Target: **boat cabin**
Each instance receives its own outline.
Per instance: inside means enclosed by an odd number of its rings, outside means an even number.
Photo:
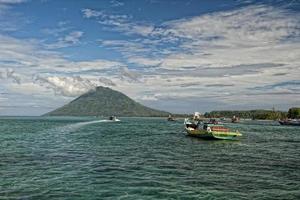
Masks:
[[[216,124],[206,123],[203,125],[203,129],[209,131],[224,132],[229,132],[229,128],[227,128],[220,124]]]

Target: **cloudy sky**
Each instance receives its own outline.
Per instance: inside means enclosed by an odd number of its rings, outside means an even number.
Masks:
[[[97,86],[106,86],[122,92],[139,102],[152,107],[178,113],[231,109],[251,109],[260,108],[271,109],[274,105],[276,109],[286,110],[292,106],[300,106],[300,0],[233,1],[212,0],[132,0],[124,1],[118,0],[96,1],[90,0],[74,1],[42,0],[0,0],[0,115],[39,115],[63,105],[79,95]]]

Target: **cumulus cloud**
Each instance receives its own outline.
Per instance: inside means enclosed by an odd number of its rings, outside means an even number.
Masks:
[[[14,5],[22,3],[27,2],[27,0],[0,0],[0,32],[9,32],[18,30],[26,21],[21,17],[19,13],[15,13],[11,12],[11,9]]]
[[[222,11],[204,15],[165,22],[158,26],[146,25],[148,31],[140,35],[147,36],[147,39],[143,38],[131,40],[112,40],[100,41],[102,46],[121,52],[126,57],[128,62],[143,66],[151,66],[159,64],[160,68],[169,69],[185,70],[192,67],[196,68],[207,67],[229,67],[247,64],[252,65],[263,63],[288,64],[297,63],[299,56],[299,41],[300,31],[299,14],[295,13],[291,13],[283,9],[270,6],[260,5],[249,6],[229,11]],[[128,16],[124,18],[115,16],[103,24],[105,25],[126,26],[131,30],[118,30],[127,34],[131,31],[136,30],[129,24],[139,24],[136,22],[131,22]],[[97,16],[101,18],[104,14],[100,11]]]
[[[168,37],[174,37],[183,38],[179,48],[185,50],[178,54],[173,54],[165,58],[161,66],[169,69],[173,68],[207,66],[212,67],[229,66],[243,64],[252,64],[265,62],[276,63],[290,62],[296,60],[299,55],[298,47],[300,43],[293,43],[300,35],[299,27],[300,26],[298,13],[294,16],[283,10],[267,6],[251,6],[246,8],[238,9],[233,11],[219,12],[186,19],[171,21],[165,23],[165,28],[160,30],[156,34],[160,35],[164,34]]]
[[[188,18],[170,21],[164,23],[159,26],[145,26],[149,30],[142,34],[148,36],[148,40],[114,41],[101,41],[102,45],[119,51],[128,58],[128,62],[139,64],[144,66],[146,59],[151,60],[150,66],[154,63],[161,63],[161,67],[168,69],[205,66],[214,67],[220,67],[247,64],[255,64],[268,62],[272,63],[289,63],[297,59],[299,55],[298,46],[298,42],[294,43],[300,35],[299,26],[299,14],[291,13],[283,9],[276,8],[269,6],[259,5],[257,6],[250,6],[230,11],[225,11]],[[111,17],[119,22],[115,24],[121,26],[124,24],[129,27],[132,22],[128,22],[128,18]],[[108,20],[112,26],[115,20]],[[152,57],[155,51],[155,59],[148,57]],[[129,30],[135,30],[131,26]],[[144,59],[140,56],[144,53]],[[98,17],[103,15],[101,12]],[[137,60],[133,57],[139,57]]]
[[[3,68],[0,75],[2,84],[7,88],[18,87],[16,88],[28,87],[34,76],[36,90],[43,88],[48,91],[53,90],[58,98],[77,96],[99,85],[104,85],[112,87],[148,105],[161,105],[171,108],[178,107],[207,110],[210,104],[214,104],[222,108],[247,108],[247,105],[261,105],[266,106],[281,105],[286,106],[294,104],[300,98],[299,85],[300,48],[299,39],[299,14],[280,8],[262,5],[244,7],[229,11],[220,11],[209,14],[169,21],[154,26],[143,22],[136,22],[130,15],[112,14],[91,9],[82,9],[83,18],[94,20],[104,28],[124,34],[128,40],[99,40],[100,45],[110,50],[121,53],[125,62],[101,59],[81,61],[71,61],[53,49],[71,45],[80,44],[83,33],[79,31],[71,32],[59,38],[57,43],[49,45],[47,49],[41,41],[28,39],[23,40],[0,35],[0,68]],[[20,85],[5,83],[12,80],[17,83],[15,76],[21,77]]]
[[[142,75],[140,73],[133,71],[129,70],[127,67],[124,67],[120,68],[119,72],[121,79],[126,80],[130,82],[141,82]]]
[[[116,86],[116,85],[113,81],[109,79],[104,77],[101,77],[97,80],[100,80],[98,81],[106,85],[107,86]]]
[[[14,81],[15,83],[20,84],[21,82],[21,77],[15,73],[16,72],[12,69],[5,69],[4,71],[0,71],[0,79],[10,79]]]
[[[54,76],[43,78],[45,77],[36,76],[36,81],[42,84],[44,84],[48,87],[54,90],[56,94],[58,94],[66,96],[71,96],[75,97],[80,95],[94,88],[98,85],[89,79],[83,78],[79,76],[73,77],[62,77]]]
[[[40,31],[45,34],[50,35],[57,37],[61,34],[67,32],[65,31],[69,31],[71,28],[70,24],[69,26],[69,21],[59,21],[56,26],[52,27],[45,28]]]
[[[83,16],[86,18],[89,18],[101,16],[103,13],[101,11],[97,11],[92,9],[85,8],[87,9],[82,9]]]
[[[74,97],[78,96],[95,88],[98,86],[108,86],[113,87],[117,85],[111,80],[111,79],[103,77],[96,77],[68,76],[50,76],[46,77],[38,76],[38,75],[34,77],[35,82],[42,86],[44,86],[54,91],[56,95],[61,95],[69,97]]]
[[[162,61],[158,59],[149,58],[145,57],[130,57],[126,60],[130,63],[134,63],[142,66],[155,66],[160,65]]]
[[[227,105],[236,100],[256,104],[266,104],[260,91],[252,91],[250,86],[255,87],[279,83],[283,80],[294,80],[299,77],[300,51],[299,37],[300,33],[300,19],[299,14],[284,9],[263,5],[244,7],[229,11],[221,11],[208,14],[165,22],[155,27],[147,33],[147,39],[138,39],[126,41],[102,41],[101,45],[120,52],[126,57],[128,63],[135,65],[143,75],[144,84],[151,93],[156,94],[155,100],[170,97],[191,99],[201,96],[201,98],[212,98],[217,102],[221,102]],[[269,92],[264,94],[268,96],[277,95],[284,92],[292,98],[298,98],[295,87],[294,93],[290,92],[293,86],[289,84],[285,89],[277,87],[278,93]],[[274,98],[273,103],[282,104],[279,98]],[[136,95],[141,99],[147,99],[146,95]],[[249,94],[258,97],[246,99]],[[151,72],[144,67],[154,67]]]
[[[14,4],[26,2],[28,0],[0,0],[0,4]]]
[[[131,21],[132,17],[133,16],[127,15],[107,14],[106,12],[102,11],[85,8],[86,9],[82,9],[83,16],[88,19],[91,18],[96,18],[97,22],[102,25],[107,26],[111,29],[124,32],[126,34],[135,34],[143,36],[147,36],[152,33],[153,29],[154,31],[154,26],[153,25],[142,22],[133,22]]]
[[[18,69],[18,73],[26,74],[43,73],[73,73],[77,72],[78,73],[89,70],[96,70],[113,69],[118,68],[125,65],[125,64],[115,61],[101,59],[82,61],[75,62],[67,59],[61,54],[56,51],[50,50],[45,50],[44,45],[35,40],[20,40],[15,38],[4,36],[0,34],[0,43],[3,45],[0,45],[0,68],[3,67],[7,68]]]
[[[150,45],[145,45],[141,42],[136,41],[118,40],[99,40],[100,46],[113,50],[120,52],[123,56],[128,57],[136,57],[139,55],[143,55],[151,53],[152,50],[156,51],[155,50],[150,48]]]
[[[72,72],[75,68],[76,71],[76,69],[84,71],[85,70],[92,70],[107,69],[105,70],[112,69],[117,69],[120,67],[126,66],[125,65],[125,64],[115,61],[106,60],[100,59],[95,59],[97,60],[87,61],[73,62],[71,67],[70,69]]]
[[[4,13],[5,12],[9,9],[11,5],[16,4],[23,3],[27,1],[28,0],[0,0],[0,17],[2,13],[3,15]]]
[[[294,36],[295,37],[299,36],[299,20],[290,15],[289,13],[283,10],[268,6],[251,6],[231,11],[214,13],[191,18],[172,21],[165,23],[168,28],[166,31],[174,34],[175,36],[187,38],[194,40],[209,41],[213,40],[213,45],[215,40],[217,41],[226,39],[227,42],[221,43],[224,45],[235,46],[247,44],[252,47],[253,43],[262,45],[275,42],[286,37]]]
[[[83,35],[83,32],[81,31],[73,31],[63,37],[59,38],[57,42],[56,43],[48,44],[46,46],[47,48],[52,49],[58,48],[62,48],[78,44],[80,40]]]
[[[84,61],[71,61],[65,58],[59,53],[55,51],[42,49],[44,45],[35,40],[29,40],[25,41],[10,37],[4,36],[0,34],[0,46],[0,77],[1,85],[9,90],[12,90],[14,86],[7,81],[12,81],[20,85],[16,88],[20,88],[33,82],[49,90],[53,90],[57,95],[64,96],[77,96],[99,85],[116,86],[116,83],[112,80],[113,76],[118,77],[119,71],[120,68],[126,66],[125,64],[119,62],[99,59]],[[18,92],[24,91],[30,94],[30,90],[17,89]],[[72,76],[75,74],[79,74],[76,76]],[[94,74],[93,72],[98,72]]]
[[[117,0],[111,0],[110,2],[112,7],[120,7],[125,5],[125,3]]]

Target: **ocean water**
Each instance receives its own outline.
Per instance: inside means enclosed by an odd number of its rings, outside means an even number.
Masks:
[[[106,199],[239,199],[300,199],[300,127],[279,126],[276,122],[261,122],[253,121],[237,124],[227,124],[233,129],[238,129],[244,136],[238,141],[208,141],[184,136],[182,121],[176,122],[168,122],[164,119],[156,118],[121,118],[121,122],[116,123],[106,122],[96,118],[67,118],[15,117],[0,117],[0,199]]]

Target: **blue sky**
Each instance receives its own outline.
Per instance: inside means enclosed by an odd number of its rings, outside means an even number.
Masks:
[[[285,110],[293,106],[300,106],[300,2],[296,0],[258,1],[247,0],[225,1],[180,1],[143,0],[122,1],[118,0],[96,1],[10,0],[0,0],[0,115],[39,115],[63,105],[79,95],[97,86],[106,86],[122,92],[139,102],[152,107],[178,113],[184,113],[198,111],[203,112],[213,110],[255,109],[259,108],[270,109],[274,106],[278,109]]]

